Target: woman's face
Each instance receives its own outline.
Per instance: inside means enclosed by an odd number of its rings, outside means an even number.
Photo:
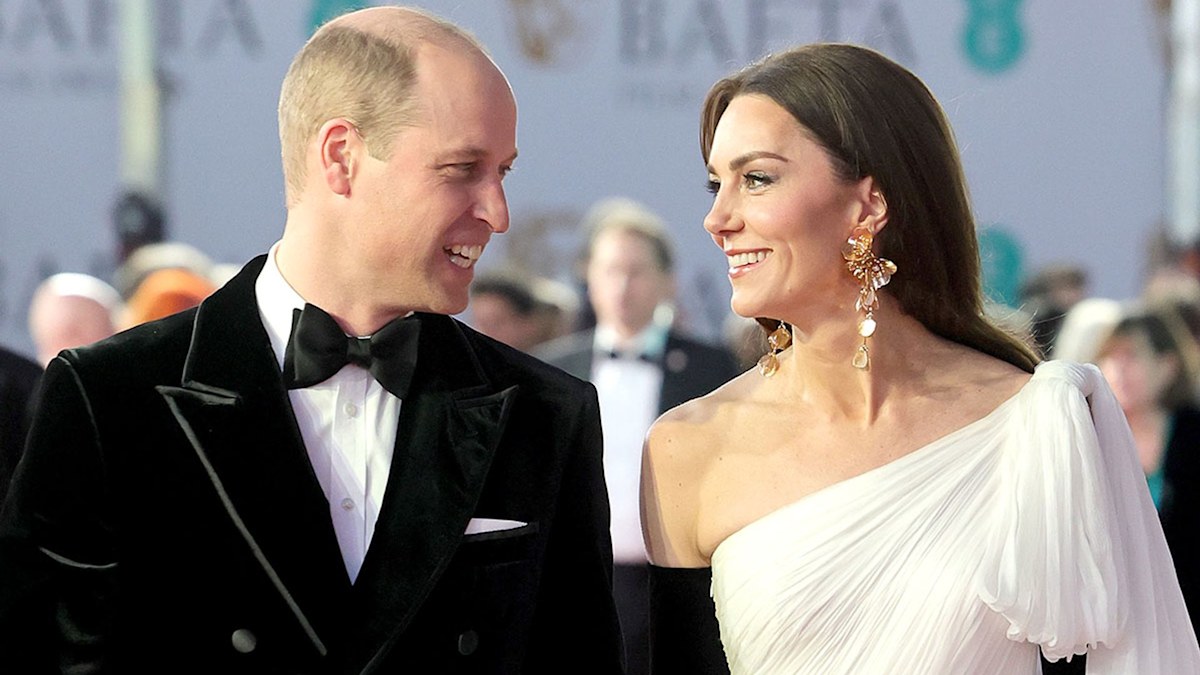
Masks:
[[[710,188],[715,198],[703,225],[728,258],[733,310],[741,316],[782,318],[789,321],[815,308],[814,302],[831,302],[839,306],[854,303],[854,285],[841,254],[842,246],[871,205],[871,178],[848,183],[837,176],[825,151],[785,109],[768,97],[751,94],[733,98],[716,127],[708,163]]]
[[[1175,366],[1172,357],[1155,354],[1147,338],[1140,334],[1133,333],[1115,336],[1110,339],[1097,363],[1121,406],[1127,413],[1157,408],[1162,395],[1174,376]]]

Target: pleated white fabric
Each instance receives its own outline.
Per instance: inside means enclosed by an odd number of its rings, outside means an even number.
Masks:
[[[1051,660],[1088,652],[1088,674],[1200,675],[1200,653],[1124,416],[1096,367],[1061,362],[1045,362],[1018,393],[983,418],[893,462],[821,490],[757,520],[725,539],[712,555],[713,590],[725,651],[734,675],[835,674],[1037,674],[1039,645]]]

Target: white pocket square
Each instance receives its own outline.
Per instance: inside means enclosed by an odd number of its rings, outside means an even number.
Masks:
[[[490,532],[496,532],[520,528],[526,526],[527,523],[515,520],[488,518],[472,518],[468,524],[464,534],[469,535],[480,534]]]

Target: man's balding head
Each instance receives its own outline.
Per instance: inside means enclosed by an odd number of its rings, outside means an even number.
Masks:
[[[287,206],[291,207],[303,192],[306,175],[306,154],[309,144],[326,121],[340,117],[350,121],[366,141],[372,157],[387,160],[398,129],[415,123],[421,113],[416,99],[417,63],[421,46],[432,45],[489,59],[483,46],[464,29],[427,12],[412,8],[387,6],[364,9],[337,17],[318,29],[293,60],[282,86],[278,114]]]

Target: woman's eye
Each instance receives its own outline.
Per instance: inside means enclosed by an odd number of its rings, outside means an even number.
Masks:
[[[714,178],[709,178],[706,183],[706,190],[711,194],[716,195],[720,188],[720,182]]]
[[[760,172],[751,172],[744,175],[744,183],[747,188],[752,189],[761,188],[771,184],[774,181],[768,176]]]

